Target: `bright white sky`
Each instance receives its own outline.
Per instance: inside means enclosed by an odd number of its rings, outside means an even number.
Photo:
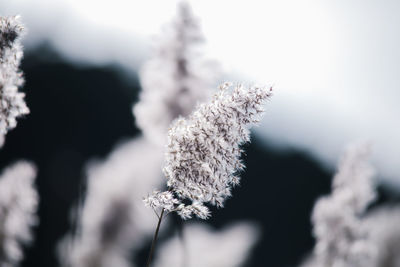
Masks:
[[[400,185],[400,51],[400,2],[395,0],[338,0],[334,1],[312,0],[239,1],[225,0],[199,0],[191,2],[195,13],[201,19],[203,30],[207,38],[209,55],[220,60],[230,73],[240,74],[248,82],[254,81],[274,85],[275,95],[269,103],[263,125],[257,129],[258,134],[280,146],[301,148],[320,159],[329,166],[333,166],[345,145],[358,140],[370,140],[373,144],[373,160],[379,174]],[[174,14],[176,0],[114,0],[110,1],[92,0],[9,0],[0,2],[0,14],[21,14],[30,31],[26,41],[26,46],[32,46],[46,39],[72,60],[96,64],[111,63],[120,63],[131,69],[137,70],[149,54],[152,37],[158,33],[163,24],[169,21]]]

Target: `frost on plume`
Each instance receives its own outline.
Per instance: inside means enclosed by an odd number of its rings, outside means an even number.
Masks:
[[[361,218],[367,207],[375,197],[375,190],[372,182],[372,178],[374,171],[367,161],[369,151],[366,145],[350,146],[340,162],[338,170],[333,180],[333,190],[331,194],[318,200],[314,208],[312,219],[314,226],[314,234],[316,238],[316,246],[314,250],[314,256],[308,265],[313,266],[364,267],[371,260],[373,249],[373,244],[369,241],[367,232],[361,227],[362,223]]]
[[[25,94],[18,91],[18,87],[22,86],[24,82],[19,66],[23,55],[22,47],[19,39],[24,30],[22,25],[19,20],[19,17],[0,17],[0,134],[5,135],[8,131],[17,126],[16,118],[29,113],[29,111],[24,100]]]
[[[23,258],[22,245],[29,243],[33,239],[30,228],[36,224],[38,219],[36,215],[38,204],[38,194],[34,187],[34,180],[36,176],[36,168],[31,164],[27,162],[19,162],[8,168],[2,173],[0,180],[0,266],[3,267],[15,266]]]
[[[177,17],[165,31],[157,40],[157,45],[154,56],[145,64],[140,73],[140,79],[143,90],[140,96],[140,100],[133,108],[137,124],[141,129],[146,137],[158,144],[165,144],[166,135],[169,126],[172,121],[180,115],[185,116],[189,115],[198,102],[202,102],[211,96],[211,90],[214,86],[214,82],[218,72],[215,63],[206,59],[199,53],[199,49],[204,40],[200,29],[198,20],[194,17],[188,4],[184,2],[179,5]]]
[[[175,210],[185,220],[195,215],[200,218],[205,219],[209,217],[209,211],[203,203],[208,203],[222,207],[225,199],[231,195],[231,187],[239,183],[238,171],[242,170],[244,166],[240,159],[241,150],[240,145],[250,140],[248,127],[257,122],[263,110],[263,104],[271,95],[271,89],[256,86],[248,88],[239,85],[234,88],[226,82],[215,95],[211,102],[199,105],[197,109],[186,119],[180,118],[173,122],[169,131],[165,165],[163,170],[166,177],[169,190],[160,197],[160,192],[155,192],[145,200],[146,204],[156,209],[163,208],[169,211]],[[181,203],[184,198],[193,202],[189,205]],[[177,197],[166,197],[166,193]],[[167,203],[166,199],[172,199]]]

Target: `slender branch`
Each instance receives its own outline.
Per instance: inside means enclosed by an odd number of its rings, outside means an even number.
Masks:
[[[150,252],[149,253],[147,262],[146,267],[150,267],[151,262],[154,250],[157,240],[160,227],[161,223],[164,213],[164,211],[166,210],[162,209],[161,214],[160,214],[156,230],[155,231],[151,246]]]

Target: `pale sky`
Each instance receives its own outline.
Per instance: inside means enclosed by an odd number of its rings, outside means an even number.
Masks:
[[[369,140],[373,145],[373,161],[379,175],[387,177],[388,181],[400,184],[400,51],[400,1],[340,0],[333,1],[311,0],[240,1],[224,0],[199,0],[191,2],[195,13],[201,20],[203,31],[207,39],[207,53],[221,62],[227,71],[247,83],[255,82],[274,86],[274,96],[267,106],[267,112],[261,126],[255,131],[266,140],[280,147],[301,148],[329,166],[334,166],[345,145],[360,140]],[[149,55],[153,38],[175,13],[175,0],[116,0],[110,1],[90,0],[7,0],[0,2],[0,15],[21,14],[29,30],[25,45],[31,47],[45,40],[49,40],[55,48],[73,61],[94,64],[118,63],[135,72]]]

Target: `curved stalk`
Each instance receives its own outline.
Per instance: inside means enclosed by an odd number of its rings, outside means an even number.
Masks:
[[[163,208],[160,215],[154,235],[151,246],[147,261],[146,267],[150,267],[151,262],[157,240],[160,227],[164,213],[165,210]]]

